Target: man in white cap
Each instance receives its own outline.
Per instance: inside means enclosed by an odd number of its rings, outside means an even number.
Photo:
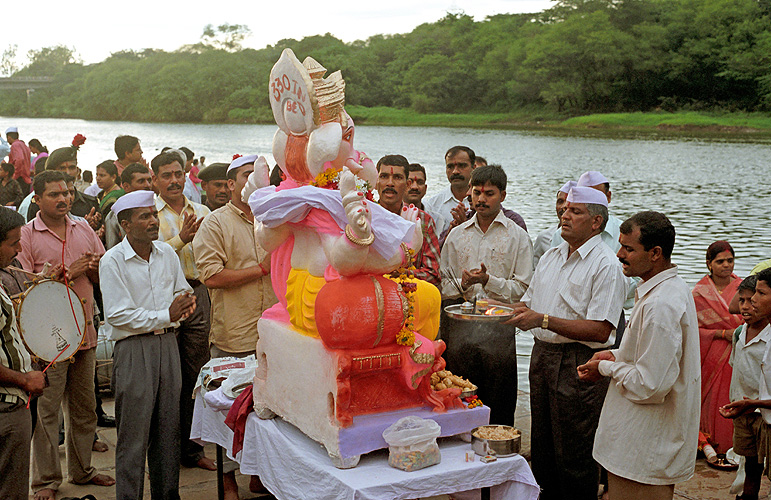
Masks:
[[[599,469],[591,454],[595,431],[608,385],[608,379],[594,383],[579,381],[577,367],[587,362],[596,351],[611,346],[626,294],[626,282],[617,258],[607,245],[602,244],[601,235],[607,221],[607,197],[599,191],[588,187],[575,186],[567,195],[567,207],[562,217],[561,233],[564,243],[547,251],[541,258],[521,303],[515,305],[515,316],[506,322],[523,330],[532,330],[535,338],[530,367],[530,377],[532,424],[532,469],[538,483],[543,489],[541,499],[576,499],[597,500]]]
[[[210,351],[212,357],[236,356],[243,357],[255,354],[258,337],[258,322],[263,312],[277,302],[270,279],[270,254],[257,244],[254,235],[254,216],[241,194],[250,174],[256,170],[263,176],[264,184],[268,183],[268,165],[264,157],[255,155],[239,156],[231,162],[226,171],[227,185],[230,191],[230,201],[210,214],[202,223],[195,235],[192,244],[197,266],[201,275],[201,279],[210,291],[211,307]],[[225,495],[226,500],[238,499],[238,488],[235,478],[236,463],[228,460],[223,464]],[[249,487],[253,492],[264,491],[257,476],[253,476]],[[201,172],[214,168],[219,164],[211,164]]]
[[[185,184],[184,157],[181,152],[169,150],[152,159],[153,182],[158,191],[156,202],[159,220],[159,239],[168,243],[177,253],[185,275],[197,298],[197,307],[194,314],[182,321],[177,333],[182,372],[182,387],[180,411],[180,424],[182,439],[182,464],[187,467],[198,467],[210,470],[217,470],[213,460],[205,456],[203,446],[189,439],[194,405],[193,392],[201,367],[209,361],[210,301],[208,292],[200,277],[200,273],[196,266],[191,242],[204,217],[210,214],[210,210],[203,205],[191,201],[182,193]]]
[[[566,207],[566,199],[570,189],[576,185],[576,181],[571,180],[567,182],[558,190],[556,200],[556,211],[558,219],[557,225],[549,228],[540,233],[537,237],[533,245],[534,261],[534,265],[537,265],[539,259],[551,246],[552,239],[561,226],[561,219]]]
[[[14,167],[13,179],[16,179],[22,189],[23,195],[29,193],[31,182],[30,171],[31,151],[27,145],[23,141],[19,139],[18,127],[9,127],[6,131],[6,136],[7,140],[10,145],[9,161]]]
[[[141,498],[144,486],[145,459],[149,466],[150,485],[153,498],[174,500],[179,498],[178,487],[180,460],[180,429],[179,416],[181,373],[175,327],[196,309],[196,300],[186,280],[176,253],[168,244],[158,241],[159,223],[153,191],[138,190],[123,196],[111,207],[127,236],[122,241],[105,253],[100,262],[99,270],[102,285],[111,292],[104,295],[105,327],[110,338],[115,341],[113,384],[117,425],[116,466],[116,498],[123,500]]]

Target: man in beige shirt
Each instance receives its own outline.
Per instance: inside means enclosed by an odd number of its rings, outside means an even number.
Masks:
[[[245,357],[255,353],[258,336],[257,324],[263,312],[277,302],[270,280],[270,255],[257,244],[254,235],[254,218],[250,208],[241,198],[241,192],[255,167],[264,169],[267,177],[267,164],[263,158],[251,155],[236,158],[229,166],[227,172],[227,183],[232,195],[230,201],[206,217],[199,228],[192,242],[196,265],[200,273],[200,277],[211,293],[211,311],[210,349],[212,357],[236,356]],[[229,461],[223,464],[224,472],[225,499],[238,499],[238,489],[235,479],[236,462]],[[253,476],[249,488],[255,492],[262,491],[258,476]]]

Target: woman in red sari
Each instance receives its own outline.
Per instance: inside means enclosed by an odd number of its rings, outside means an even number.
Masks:
[[[729,313],[728,305],[736,292],[741,279],[733,273],[734,265],[734,250],[727,241],[716,241],[707,248],[706,263],[710,274],[701,279],[694,287],[693,294],[698,317],[702,366],[701,381],[702,391],[700,429],[707,437],[718,453],[724,453],[732,446],[733,428],[731,420],[722,418],[718,412],[718,408],[729,402],[729,391],[732,369],[728,362],[731,353],[733,332],[742,322],[742,316]]]

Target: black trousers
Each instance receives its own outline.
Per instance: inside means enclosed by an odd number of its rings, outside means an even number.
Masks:
[[[599,467],[592,457],[594,438],[609,382],[608,378],[595,382],[580,381],[577,375],[577,367],[590,359],[596,351],[580,343],[553,344],[536,339],[532,354],[529,374],[531,407],[531,464],[534,476],[542,489],[541,500],[563,499],[568,500],[596,500],[599,482]]]
[[[467,378],[478,387],[478,397],[491,409],[490,424],[513,426],[517,399],[517,370],[515,328],[498,322],[475,322],[452,319],[446,315],[443,310],[441,337],[448,346],[443,356],[447,363],[447,368],[454,374]],[[443,306],[454,303],[449,299]]]
[[[196,308],[193,314],[183,321],[178,329],[177,339],[180,359],[182,380],[180,411],[181,461],[183,465],[191,467],[204,456],[203,446],[189,439],[191,429],[194,406],[193,391],[199,373],[204,364],[210,360],[209,342],[210,322],[210,300],[207,288],[199,281],[189,280],[196,297]]]

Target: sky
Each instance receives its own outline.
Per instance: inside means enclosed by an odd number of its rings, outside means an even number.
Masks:
[[[554,3],[550,0],[391,0],[381,2],[346,0],[311,1],[307,0],[221,0],[213,2],[185,2],[161,0],[137,0],[122,3],[100,0],[81,0],[77,2],[53,2],[49,0],[34,8],[37,18],[22,22],[4,23],[0,38],[0,53],[15,43],[18,47],[16,62],[21,67],[27,63],[27,51],[62,44],[73,49],[84,63],[89,64],[104,60],[113,52],[151,48],[172,51],[184,45],[198,42],[206,24],[246,24],[253,33],[242,45],[259,49],[287,38],[301,39],[306,36],[329,33],[346,42],[367,38],[376,34],[408,33],[422,23],[435,22],[449,12],[464,12],[479,21],[492,14],[538,12],[550,7]],[[25,4],[15,4],[19,15],[30,11]]]

